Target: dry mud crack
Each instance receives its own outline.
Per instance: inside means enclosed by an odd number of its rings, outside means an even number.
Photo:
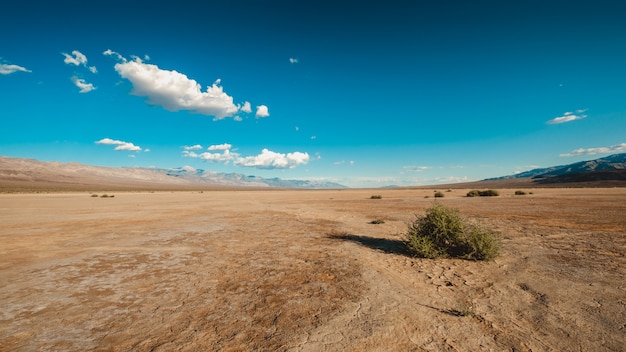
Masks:
[[[71,350],[116,351],[230,351],[253,350],[282,351],[441,351],[531,351],[583,350],[622,351],[626,334],[626,189],[538,189],[529,197],[502,196],[495,199],[468,199],[463,190],[450,192],[440,201],[495,229],[503,243],[503,255],[489,263],[446,259],[426,260],[411,257],[403,249],[399,235],[414,216],[433,204],[423,197],[433,190],[384,190],[381,200],[371,200],[368,190],[314,191],[251,191],[120,193],[109,199],[93,198],[85,193],[0,195],[0,350],[7,351]],[[380,217],[385,224],[369,224]]]

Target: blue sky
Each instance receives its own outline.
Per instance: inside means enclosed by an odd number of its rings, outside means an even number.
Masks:
[[[198,4],[185,0],[156,5],[146,1],[64,1],[43,3],[28,0],[1,5],[0,28],[3,38],[0,47],[0,155],[107,166],[183,167],[289,179],[330,180],[354,187],[434,184],[477,180],[548,166],[566,164],[626,151],[626,5],[621,1],[209,1]]]

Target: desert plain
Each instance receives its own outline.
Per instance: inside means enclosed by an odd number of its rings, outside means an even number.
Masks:
[[[446,197],[434,199],[433,188],[412,189],[145,191],[98,192],[97,198],[88,192],[0,194],[0,351],[623,351],[626,342],[626,188],[537,188],[524,190],[533,194],[514,195],[514,189],[500,189],[500,197],[465,197],[468,189],[439,189]],[[468,220],[493,229],[501,243],[501,254],[494,260],[485,262],[454,259],[423,259],[410,256],[401,241],[408,224],[435,202],[458,209]]]

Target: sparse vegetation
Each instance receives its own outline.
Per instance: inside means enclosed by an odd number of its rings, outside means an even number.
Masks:
[[[433,197],[440,198],[444,197],[444,194],[441,192],[437,192],[433,195],[435,196]]]
[[[103,194],[99,197],[104,198],[112,198],[116,196],[113,195]]]
[[[373,195],[369,198],[372,199],[382,199],[382,196],[380,195]]]
[[[98,195],[96,194],[92,194],[91,197],[98,197]]]
[[[496,190],[486,190],[482,191],[478,190],[471,190],[465,195],[468,197],[487,196],[499,196],[499,192]]]
[[[377,219],[373,220],[369,223],[372,224],[384,224],[385,222],[384,220],[380,219]]]
[[[435,203],[432,207],[426,210],[426,215],[422,217],[417,217],[415,221],[409,225],[405,238],[408,247],[417,256],[426,258],[449,257],[477,260],[490,260],[497,256],[499,249],[499,245],[492,232],[476,225],[467,224],[461,217],[455,208],[447,208],[442,205]]]
[[[526,195],[526,192],[521,190],[516,190],[515,193],[515,195]]]

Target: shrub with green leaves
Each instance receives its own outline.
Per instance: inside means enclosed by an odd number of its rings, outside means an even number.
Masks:
[[[439,198],[444,197],[444,194],[441,192],[436,192],[434,195],[434,197]]]
[[[499,196],[499,192],[496,190],[487,190],[483,191],[477,190],[471,190],[465,195],[468,197],[487,196]]]
[[[426,210],[426,214],[422,218],[418,216],[414,222],[409,225],[405,238],[408,248],[417,256],[426,258],[453,257],[476,260],[489,260],[495,258],[499,251],[499,244],[491,231],[475,225],[468,224],[459,214],[458,210],[453,208],[447,208],[442,205],[435,203],[432,207]]]

